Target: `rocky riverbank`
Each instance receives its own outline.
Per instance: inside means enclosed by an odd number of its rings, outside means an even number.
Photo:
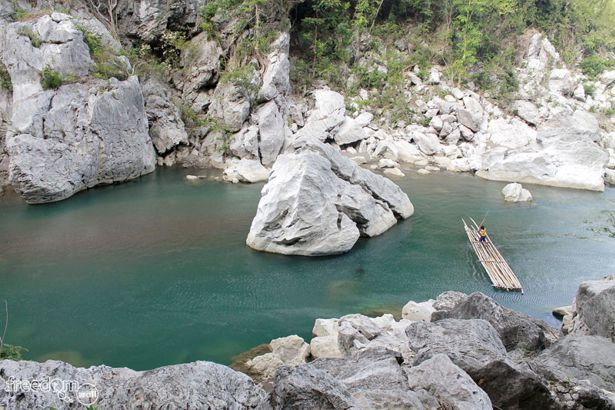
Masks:
[[[390,408],[427,409],[440,408],[463,409],[615,409],[615,276],[581,283],[567,323],[565,334],[541,321],[503,307],[479,292],[468,295],[457,292],[444,292],[437,299],[419,303],[410,302],[403,308],[401,321],[388,314],[373,318],[355,314],[336,319],[318,319],[314,325],[313,337],[308,344],[297,335],[276,339],[242,364],[254,379],[224,366],[206,362],[198,362],[165,367],[143,372],[99,366],[83,369],[60,362],[0,361],[0,405],[13,409],[81,408],[75,390],[63,397],[58,390],[45,391],[40,388],[24,390],[22,381],[55,379],[75,382],[77,387],[96,386],[97,404],[103,408],[184,408],[277,409],[286,408],[355,409]]]

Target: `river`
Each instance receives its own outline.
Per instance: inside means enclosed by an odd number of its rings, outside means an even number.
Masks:
[[[24,358],[36,360],[59,359],[79,365],[103,364],[141,369],[202,359],[228,364],[234,355],[274,338],[294,334],[308,338],[315,318],[401,307],[407,301],[434,298],[444,290],[483,291],[502,304],[558,325],[550,313],[553,307],[570,304],[580,281],[615,273],[615,188],[599,193],[530,186],[535,200],[530,204],[507,204],[499,193],[504,183],[487,181],[468,175],[412,175],[397,181],[415,204],[416,214],[376,239],[362,240],[347,255],[320,258],[288,257],[255,252],[245,246],[245,239],[260,196],[261,185],[233,185],[214,181],[186,182],[183,177],[191,171],[180,169],[158,169],[155,173],[129,183],[93,189],[58,203],[30,207],[11,195],[0,198],[0,300],[8,300],[10,319],[6,341],[29,349]],[[471,252],[460,219],[469,215],[480,221],[484,216],[492,238],[521,280],[526,294],[495,291]]]

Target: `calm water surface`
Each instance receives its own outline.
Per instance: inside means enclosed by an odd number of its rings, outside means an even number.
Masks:
[[[30,207],[13,198],[0,198],[0,300],[8,299],[10,314],[7,342],[28,347],[27,359],[62,359],[78,365],[104,364],[142,369],[201,359],[228,364],[234,355],[273,338],[295,333],[308,338],[315,318],[330,317],[433,298],[444,290],[482,291],[503,304],[556,324],[549,311],[554,307],[570,303],[579,281],[615,272],[615,240],[607,232],[615,212],[615,190],[597,193],[530,186],[535,199],[532,205],[506,204],[499,193],[504,184],[464,175],[410,176],[398,181],[416,206],[416,215],[378,238],[360,241],[353,251],[343,256],[312,259],[256,253],[245,246],[245,238],[256,209],[262,185],[233,185],[211,181],[193,184],[184,181],[187,170],[165,169],[130,183],[91,190],[61,203]],[[494,291],[470,250],[460,220],[469,215],[480,221],[486,213],[491,235],[525,286],[525,294]]]

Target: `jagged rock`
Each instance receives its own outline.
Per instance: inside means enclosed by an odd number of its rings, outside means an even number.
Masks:
[[[14,188],[28,203],[42,203],[65,199],[77,192],[97,185],[128,180],[153,171],[156,157],[148,132],[142,96],[137,78],[133,77],[121,83],[113,78],[109,83],[100,80],[91,90],[81,84],[65,85],[55,92],[48,91],[16,104],[13,119],[16,135],[8,137],[7,146],[10,157],[10,180]],[[29,102],[28,112],[17,111]]]
[[[452,408],[462,410],[492,409],[491,402],[487,394],[479,388],[469,375],[456,365],[445,354],[438,354],[416,366],[405,370],[408,377],[409,386],[411,390],[423,389],[434,395],[438,400],[441,408]]]
[[[188,136],[179,109],[171,100],[170,90],[159,81],[153,78],[147,78],[142,85],[142,87],[145,103],[145,108],[148,120],[151,139],[159,155],[165,154],[175,146],[188,143]]]
[[[246,375],[236,372],[225,366],[207,362],[196,362],[158,368],[150,371],[139,372],[124,368],[112,368],[105,366],[97,366],[86,369],[74,367],[59,361],[38,362],[2,360],[0,364],[0,372],[4,380],[56,380],[72,381],[79,384],[77,391],[87,391],[87,387],[94,386],[98,394],[97,406],[103,408],[160,408],[164,407],[177,408],[183,407],[198,408],[268,408],[267,394]],[[0,405],[13,409],[81,408],[76,399],[75,392],[68,392],[67,399],[75,401],[67,407],[67,402],[60,398],[58,392],[50,389],[7,391],[5,381],[0,383]]]
[[[271,402],[274,409],[294,409],[298,410],[310,408],[328,410],[358,408],[357,404],[343,384],[325,371],[309,366],[301,366],[297,368],[282,367],[277,373],[271,397]]]
[[[468,297],[465,293],[454,291],[446,291],[439,295],[433,303],[432,306],[437,311],[447,311],[451,310]]]
[[[407,381],[395,355],[388,351],[382,349],[366,352],[360,352],[347,359],[318,359],[308,364],[291,369],[283,367],[277,375],[271,401],[274,408],[295,409],[317,408],[323,409],[386,408],[423,408],[423,403],[436,404],[435,400],[427,392],[415,393],[409,389]]]
[[[488,131],[491,135],[490,140],[492,144],[512,149],[524,147],[536,141],[536,131],[524,123],[516,119],[508,120],[502,118],[498,118],[489,122]]]
[[[203,4],[201,0],[188,0],[169,4],[161,0],[136,0],[128,2],[120,2],[117,13],[120,17],[118,20],[119,26],[119,30],[125,35],[132,38],[138,38],[147,43],[152,43],[159,39],[167,30],[172,31],[179,31],[180,28],[186,32],[197,32],[200,21],[200,14],[202,10]]]
[[[397,151],[397,159],[402,162],[411,163],[415,163],[420,160],[424,159],[424,155],[420,152],[416,145],[414,145],[404,140],[398,140],[393,142]]]
[[[185,48],[182,52],[181,57],[181,64],[184,68],[181,83],[177,85],[183,92],[184,97],[190,101],[194,102],[200,92],[204,92],[208,88],[213,88],[218,81],[221,68],[220,63],[224,53],[218,42],[212,39],[210,35],[206,32],[202,32],[190,40],[190,46]],[[203,107],[194,107],[197,112],[201,111]]]
[[[436,135],[432,134],[426,134],[419,132],[412,133],[412,138],[417,145],[421,151],[427,155],[432,155],[440,151],[441,147],[440,140]]]
[[[574,91],[573,95],[575,99],[579,100],[580,101],[585,101],[586,97],[585,92],[585,88],[583,84],[579,84]]]
[[[344,97],[340,94],[330,90],[320,89],[313,92],[315,100],[315,106],[310,112],[305,125],[296,135],[296,139],[307,138],[315,138],[323,141],[336,133],[338,129],[343,123],[345,119],[345,106]]]
[[[465,109],[459,108],[456,113],[460,124],[474,132],[479,131],[479,125],[472,115],[469,111]]]
[[[430,84],[435,85],[440,83],[441,81],[441,75],[438,69],[434,67],[433,66],[430,70],[429,77],[427,83]]]
[[[608,339],[598,336],[578,336],[568,335],[529,363],[533,370],[565,392],[573,387],[572,391],[583,392],[582,397],[578,401],[582,402],[586,400],[594,403],[589,408],[611,408],[615,407],[615,401],[612,393],[606,393],[615,391],[615,345]]]
[[[593,121],[587,123],[586,113],[568,118],[561,118],[555,123],[546,124],[540,128],[536,138],[538,144],[532,144],[515,150],[501,149],[492,149],[484,159],[482,169],[476,174],[486,179],[574,188],[600,191],[604,190],[604,171],[609,158],[608,152],[597,144],[599,133],[590,130],[594,127]]]
[[[615,274],[600,280],[586,281],[581,283],[578,289],[573,308],[573,318],[571,324],[570,333],[580,335],[597,335],[609,338],[615,343]]]
[[[283,32],[270,46],[271,51],[268,56],[268,64],[263,77],[263,84],[258,94],[259,99],[267,101],[276,100],[279,105],[284,105],[286,99],[290,93],[290,83],[289,78],[290,64],[288,56],[290,36],[288,32]]]
[[[232,159],[223,173],[223,180],[236,183],[240,182],[251,183],[266,181],[269,175],[269,170],[262,165],[258,160],[242,158],[244,159]]]
[[[250,113],[251,105],[249,91],[241,87],[234,83],[230,82],[220,82],[216,88],[213,95],[211,105],[209,109],[209,113],[223,124],[230,132],[238,132],[242,127],[245,121],[247,120]],[[258,81],[253,77],[249,82],[256,84]]]
[[[513,103],[513,108],[516,112],[519,117],[529,124],[533,125],[537,125],[540,119],[540,114],[537,107],[533,103],[529,101],[523,100],[518,100]]]
[[[262,163],[267,166],[271,165],[275,161],[283,147],[285,141],[286,131],[284,118],[275,101],[269,101],[260,107],[256,114],[258,121],[259,133],[258,150]]]
[[[532,201],[532,196],[529,190],[523,188],[521,184],[512,183],[505,186],[502,190],[502,194],[504,197],[505,201],[512,202],[525,202]]]
[[[259,158],[259,129],[257,125],[248,126],[243,127],[241,131],[233,135],[230,145],[230,149],[232,154],[240,158]]]
[[[444,124],[443,123],[442,119],[438,116],[434,116],[431,120],[430,122],[430,126],[436,130],[437,131],[443,130],[442,129]]]
[[[517,364],[507,359],[492,361],[477,371],[473,376],[480,386],[488,395],[494,407],[500,409],[553,409],[557,408],[547,384],[525,363]]]
[[[577,384],[582,380],[588,380],[593,386],[613,392],[615,388],[615,344],[608,339],[598,336],[590,336],[568,335],[542,353],[530,362],[532,369],[549,380]]]
[[[294,335],[272,340],[269,344],[271,351],[262,355],[257,356],[247,361],[246,365],[253,377],[263,383],[267,383],[273,380],[278,369],[282,366],[287,366],[294,367],[306,363],[306,360],[310,353],[310,346],[299,336]]]
[[[335,142],[339,145],[344,145],[351,144],[355,142],[360,141],[368,137],[363,128],[365,126],[359,121],[350,117],[346,117],[341,127],[334,137]]]
[[[365,127],[369,126],[372,121],[374,116],[370,113],[368,112],[364,112],[359,115],[354,119],[356,123],[363,127]]]
[[[606,169],[605,172],[604,178],[605,182],[606,183],[610,185],[615,186],[615,170],[610,169]]]
[[[409,301],[402,309],[402,318],[413,321],[430,321],[432,314],[435,310],[433,306],[434,301],[432,300],[419,303],[413,301]]]
[[[456,319],[445,319],[434,322],[414,322],[405,330],[409,341],[410,349],[417,354],[413,365],[417,365],[438,354],[445,354],[457,365],[473,376],[478,370],[495,360],[503,359],[506,354],[506,350],[496,331],[490,323],[481,319],[460,320]]]
[[[559,93],[566,96],[572,95],[574,91],[575,85],[574,81],[572,80],[570,71],[567,69],[553,69],[550,74],[548,86],[551,92]]]
[[[280,155],[274,165],[267,184],[262,190],[262,197],[246,243],[254,249],[284,254],[315,255],[342,253],[348,251],[354,244],[360,235],[369,236],[379,235],[396,223],[396,218],[408,218],[413,212],[413,207],[405,193],[389,180],[359,167],[335,148],[314,139],[304,139],[295,142],[291,152]]]
[[[455,307],[447,311],[436,311],[432,316],[432,321],[438,321],[442,319],[482,319],[488,321],[498,333],[502,342],[508,351],[518,350],[523,354],[531,354],[547,347],[554,343],[558,338],[556,330],[550,327],[544,322],[504,307],[480,292],[475,292],[455,305]]]

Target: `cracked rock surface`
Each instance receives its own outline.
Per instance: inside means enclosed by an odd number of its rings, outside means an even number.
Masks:
[[[296,140],[284,154],[280,155],[274,165],[268,182],[263,189],[261,199],[247,239],[247,244],[257,250],[290,255],[302,255],[311,256],[337,254],[350,250],[360,236],[369,237],[380,235],[394,225],[398,220],[405,219],[413,214],[414,208],[407,195],[391,181],[362,168],[343,156],[337,148],[313,138],[306,137]]]

